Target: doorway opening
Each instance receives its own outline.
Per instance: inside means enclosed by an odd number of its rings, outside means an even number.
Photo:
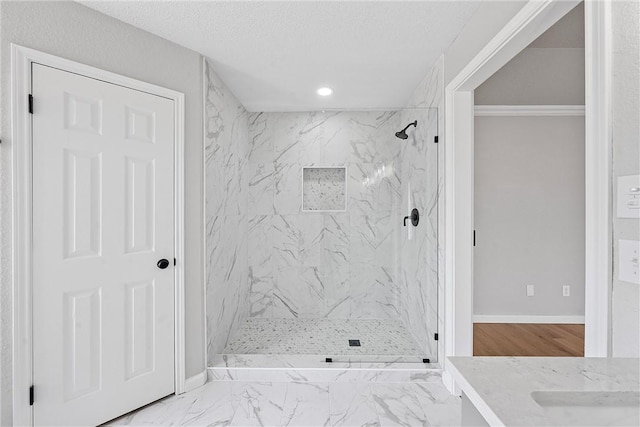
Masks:
[[[445,311],[444,344],[446,356],[473,356],[473,225],[474,107],[474,90],[575,7],[579,2],[542,2],[529,1],[514,17],[451,81],[445,89],[446,126],[445,209]],[[610,216],[611,76],[610,4],[606,2],[585,2],[585,260],[585,357],[606,357],[609,353],[610,322],[609,317],[609,304],[611,292],[611,220]],[[455,390],[455,385],[445,363],[444,382],[450,390]]]
[[[584,5],[580,3],[474,90],[475,117],[474,122],[474,209],[473,290],[474,356],[580,356],[584,355],[585,263],[585,130],[584,115],[585,90],[584,43]]]

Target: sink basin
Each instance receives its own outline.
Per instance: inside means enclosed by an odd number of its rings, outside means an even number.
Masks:
[[[561,420],[565,425],[580,426],[640,426],[640,392],[636,391],[533,391],[531,396],[545,411],[549,418]]]

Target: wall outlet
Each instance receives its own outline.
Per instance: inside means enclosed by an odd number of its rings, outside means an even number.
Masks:
[[[530,297],[534,296],[534,285],[527,285],[526,288],[526,294],[529,298]]]
[[[563,297],[567,297],[570,296],[570,285],[564,285],[562,288],[562,293]]]
[[[617,196],[617,216],[621,218],[640,218],[640,175],[635,175],[631,176],[624,176],[618,177]]]

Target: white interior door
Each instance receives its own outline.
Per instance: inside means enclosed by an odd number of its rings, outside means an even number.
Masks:
[[[174,392],[174,208],[173,204],[174,108],[172,100],[34,63],[32,73],[34,104],[33,127],[33,335],[34,425],[94,425],[102,423]],[[160,259],[169,260],[164,269],[157,266]]]

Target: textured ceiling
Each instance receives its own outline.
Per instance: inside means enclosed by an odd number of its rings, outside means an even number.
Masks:
[[[455,38],[478,6],[478,1],[448,1],[120,1],[110,2],[96,1],[82,2],[87,6],[198,52],[211,59],[218,74],[248,111],[295,111],[333,109],[393,109],[402,107],[436,60]],[[331,97],[322,98],[316,94],[316,88],[329,85],[335,92]]]

